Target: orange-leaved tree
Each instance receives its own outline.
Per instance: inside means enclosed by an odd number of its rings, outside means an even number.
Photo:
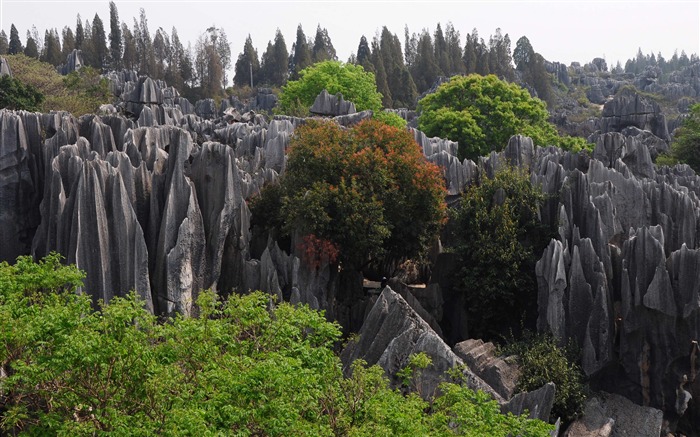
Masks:
[[[281,184],[282,191],[281,214],[286,232],[298,231],[302,235],[313,235],[314,241],[325,241],[329,244],[317,244],[310,247],[327,247],[337,251],[337,258],[345,267],[359,269],[371,261],[404,259],[420,254],[437,234],[445,217],[444,182],[438,167],[426,161],[418,145],[408,131],[396,128],[377,121],[367,120],[350,129],[342,128],[333,122],[311,121],[296,129],[288,154],[288,163]]]

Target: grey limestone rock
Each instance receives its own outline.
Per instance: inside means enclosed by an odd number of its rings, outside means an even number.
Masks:
[[[519,367],[514,362],[505,360],[501,357],[496,356],[494,343],[489,342],[485,343],[481,340],[474,339],[470,339],[456,344],[453,348],[454,352],[460,357],[471,370],[488,384],[501,396],[505,399],[511,399],[515,393],[518,379],[520,375]]]
[[[550,382],[540,388],[529,392],[518,393],[500,408],[503,413],[509,412],[515,415],[521,415],[528,412],[528,418],[539,419],[548,422],[550,419],[551,410],[553,405],[556,392],[556,387],[554,383]]]
[[[621,437],[625,436],[656,437],[661,435],[663,420],[663,413],[658,409],[636,405],[623,397],[615,394],[602,393],[589,399],[585,404],[583,416],[571,424],[563,435],[567,437]]]
[[[643,130],[648,130],[658,137],[664,140],[670,140],[665,116],[662,113],[658,104],[640,95],[632,89],[626,88],[621,91],[611,100],[605,103],[603,109],[601,123],[603,132],[618,132],[628,126],[635,126]]]
[[[72,53],[69,53],[66,59],[66,63],[62,65],[59,69],[62,75],[66,75],[72,72],[79,70],[84,64],[82,55],[82,51],[78,49],[73,49]]]
[[[0,76],[4,76],[6,75],[12,77],[12,74],[10,66],[6,58],[4,57],[0,57]]]
[[[324,89],[316,98],[310,110],[312,114],[327,116],[334,116],[354,114],[356,111],[354,103],[344,100],[342,94],[330,95],[327,90]]]
[[[405,367],[411,354],[421,352],[426,353],[432,360],[432,365],[423,371],[417,384],[422,387],[421,395],[431,396],[444,378],[444,372],[462,363],[462,361],[412,308],[404,299],[389,287],[385,287],[366,318],[359,332],[359,340],[348,344],[341,354],[341,359],[347,372],[352,362],[359,358],[364,359],[369,365],[378,364],[383,368],[395,384],[397,384],[396,372]],[[503,398],[498,394],[480,378],[466,369],[467,383],[474,390],[481,389],[490,395],[503,404]]]

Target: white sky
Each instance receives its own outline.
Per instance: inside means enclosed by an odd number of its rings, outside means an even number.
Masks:
[[[313,37],[318,23],[327,29],[340,60],[345,61],[356,49],[363,33],[369,40],[385,25],[403,41],[405,24],[411,33],[428,28],[432,34],[439,21],[443,28],[449,20],[460,33],[463,47],[465,35],[476,28],[485,42],[498,26],[511,37],[513,49],[520,36],[527,36],[535,50],[551,61],[559,61],[568,65],[573,61],[584,63],[596,57],[604,57],[612,68],[618,59],[623,63],[635,55],[640,46],[644,54],[661,52],[668,60],[676,49],[685,50],[687,54],[700,53],[700,1],[572,1],[409,1],[246,1],[116,0],[120,20],[132,27],[141,7],[145,9],[152,37],[160,26],[170,34],[174,25],[184,45],[189,41],[194,45],[198,36],[212,25],[223,28],[228,36],[234,61],[242,49],[246,36],[250,33],[260,57],[279,26],[289,50],[296,37],[296,26],[301,23],[307,37]],[[79,12],[83,20],[99,15],[109,33],[109,0],[62,1],[58,0],[0,0],[0,26],[9,37],[10,24],[15,23],[24,45],[26,32],[34,24],[43,38],[44,29],[56,27],[59,31],[68,24],[75,31],[76,16]]]

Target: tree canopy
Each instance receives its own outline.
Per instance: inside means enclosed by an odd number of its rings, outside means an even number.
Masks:
[[[502,81],[494,75],[482,76],[473,74],[468,76],[458,76],[441,85],[435,93],[427,95],[419,103],[419,128],[430,136],[437,136],[459,142],[459,157],[473,159],[504,148],[512,135],[521,134],[531,137],[536,145],[559,145],[572,147],[578,143],[565,142],[560,139],[554,126],[547,121],[549,116],[544,102],[530,96],[526,90],[515,84]]]
[[[40,106],[45,97],[35,88],[31,85],[25,84],[18,79],[6,75],[0,77],[0,108],[4,108],[16,110],[39,111]]]
[[[279,110],[283,113],[291,110],[299,105],[306,107],[312,106],[319,93],[325,89],[331,94],[342,93],[344,98],[354,103],[358,111],[369,109],[376,111],[382,109],[381,96],[377,90],[373,74],[365,71],[362,67],[337,61],[323,61],[301,71],[298,80],[289,81],[282,89],[279,100]]]
[[[197,300],[198,316],[188,318],[177,316],[161,321],[147,312],[135,293],[104,303],[95,311],[88,294],[75,292],[85,275],[74,266],[61,266],[59,256],[53,253],[37,264],[29,257],[19,257],[15,266],[0,262],[0,363],[3,373],[0,407],[0,432],[4,435],[326,435],[459,435],[488,436],[521,435],[545,437],[553,427],[541,421],[501,414],[497,401],[451,381],[441,384],[441,394],[430,403],[414,393],[406,395],[391,388],[382,368],[355,361],[351,377],[344,378],[341,362],[332,349],[341,336],[338,324],[327,322],[323,314],[301,305],[274,302],[269,295],[258,292],[243,296],[234,294],[221,303],[213,292],[202,292]],[[420,363],[425,367],[431,362],[423,355]]]
[[[360,268],[369,261],[404,259],[419,254],[436,236],[445,214],[444,183],[438,167],[426,161],[411,134],[404,129],[400,129],[369,119],[350,129],[345,129],[332,122],[310,121],[296,129],[289,151],[287,169],[281,183],[281,220],[289,233],[296,231],[307,237],[302,244],[315,258],[317,249],[324,249],[325,255],[334,254],[346,268]],[[253,216],[261,214],[254,207]]]
[[[689,116],[683,122],[680,128],[675,132],[673,141],[671,145],[671,154],[673,159],[680,162],[688,164],[695,172],[700,173],[700,104],[691,105]]]

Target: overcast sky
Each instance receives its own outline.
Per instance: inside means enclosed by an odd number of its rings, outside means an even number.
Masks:
[[[340,60],[345,61],[356,51],[361,36],[365,35],[369,40],[384,26],[398,35],[403,45],[406,24],[412,34],[426,28],[432,33],[438,23],[452,22],[463,40],[475,27],[485,41],[499,27],[510,36],[513,49],[520,36],[527,36],[535,50],[549,60],[562,62],[568,65],[573,61],[584,63],[596,57],[604,57],[612,68],[618,59],[623,63],[635,55],[639,47],[645,54],[661,52],[668,60],[676,49],[685,50],[688,55],[700,52],[700,1],[498,1],[445,1],[441,2],[411,1],[229,1],[164,0],[128,1],[116,0],[120,20],[132,27],[141,7],[145,9],[152,37],[158,27],[162,27],[170,34],[174,25],[185,47],[188,40],[194,45],[198,36],[210,26],[222,27],[227,34],[234,60],[242,50],[246,36],[250,34],[260,56],[274,36],[276,28],[281,29],[289,50],[295,39],[297,25],[301,23],[307,37],[313,37],[318,24],[326,28]],[[0,0],[0,26],[9,37],[10,24],[14,23],[24,44],[27,30],[36,25],[42,37],[46,27],[60,30],[68,24],[75,31],[76,15],[80,14],[83,20],[99,15],[109,33],[109,1]]]

